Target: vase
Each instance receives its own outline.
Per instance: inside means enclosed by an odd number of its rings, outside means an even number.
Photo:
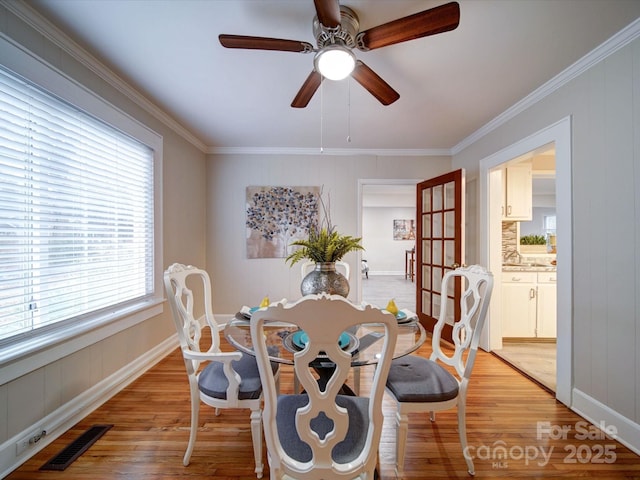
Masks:
[[[321,293],[336,294],[347,297],[350,289],[348,281],[344,275],[336,271],[336,266],[334,262],[319,262],[315,264],[315,268],[304,277],[300,287],[302,295],[315,294]]]

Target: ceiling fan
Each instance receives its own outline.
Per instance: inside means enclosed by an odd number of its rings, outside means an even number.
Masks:
[[[315,53],[314,68],[301,87],[290,106],[297,108],[305,108],[325,77],[338,80],[350,75],[384,105],[388,105],[396,101],[400,95],[369,67],[355,57],[353,49],[368,51],[386,46],[453,30],[458,27],[460,14],[459,3],[452,2],[392,21],[360,32],[358,15],[350,8],[340,5],[338,0],[314,0],[316,15],[313,21],[313,32],[316,39],[317,48],[308,42],[264,37],[220,34],[219,41],[225,48],[269,50],[305,53]],[[336,57],[343,70],[335,74],[325,69],[332,57]]]

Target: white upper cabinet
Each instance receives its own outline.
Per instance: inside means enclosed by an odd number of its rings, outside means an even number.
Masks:
[[[503,170],[502,180],[503,186],[503,195],[502,216],[503,220],[520,221],[532,221],[532,161],[523,161],[515,164],[510,165]]]

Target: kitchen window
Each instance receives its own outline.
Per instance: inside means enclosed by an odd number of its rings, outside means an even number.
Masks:
[[[551,235],[556,235],[556,215],[547,215],[545,216],[544,217],[544,232],[547,238]]]

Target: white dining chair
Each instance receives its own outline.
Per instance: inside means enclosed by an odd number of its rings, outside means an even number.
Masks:
[[[361,262],[361,273],[366,276],[365,277],[367,280],[369,277],[369,269],[368,262],[366,259],[362,259]]]
[[[398,326],[395,316],[371,306],[356,306],[341,296],[322,294],[306,296],[292,304],[278,304],[254,313],[250,325],[252,339],[264,388],[263,422],[271,480],[290,478],[301,480],[348,479],[372,480],[378,461],[378,450],[383,424],[382,403],[385,382],[396,340]],[[352,396],[340,394],[341,388],[348,376],[351,362],[350,349],[358,346],[351,341],[340,343],[346,331],[364,323],[375,323],[384,326],[383,345],[380,358],[374,373],[370,391],[367,396]],[[270,321],[291,323],[303,331],[306,340],[294,354],[294,369],[304,389],[302,394],[279,395],[269,367],[269,359],[263,327]],[[326,383],[318,382],[313,365],[321,354],[336,366]]]
[[[459,438],[469,474],[474,475],[474,464],[467,447],[466,422],[466,401],[468,385],[475,361],[480,334],[484,325],[493,287],[493,275],[481,266],[476,265],[448,271],[443,277],[441,292],[453,292],[455,279],[460,279],[462,293],[460,298],[461,318],[453,326],[454,351],[450,356],[443,350],[441,344],[441,332],[447,321],[453,302],[443,301],[439,318],[434,328],[432,340],[432,353],[429,359],[414,355],[410,355],[393,360],[386,384],[387,391],[396,402],[397,409],[396,420],[397,433],[396,446],[396,474],[402,477],[406,449],[410,414],[418,412],[430,412],[430,420],[435,422],[435,412],[457,407]]]
[[[212,312],[210,279],[206,271],[197,268],[175,263],[164,272],[164,284],[175,323],[189,382],[191,401],[191,421],[189,441],[183,460],[183,465],[188,466],[194,448],[198,427],[200,402],[215,408],[216,416],[221,409],[244,408],[251,410],[250,420],[255,463],[255,473],[259,479],[263,474],[262,451],[262,428],[261,417],[262,387],[255,357],[238,352],[222,352],[220,348],[220,339],[219,332],[224,326],[217,323]],[[270,363],[268,367],[277,382],[279,372],[278,364]],[[209,347],[203,350],[204,339],[211,337]],[[208,329],[208,335],[202,335]]]

